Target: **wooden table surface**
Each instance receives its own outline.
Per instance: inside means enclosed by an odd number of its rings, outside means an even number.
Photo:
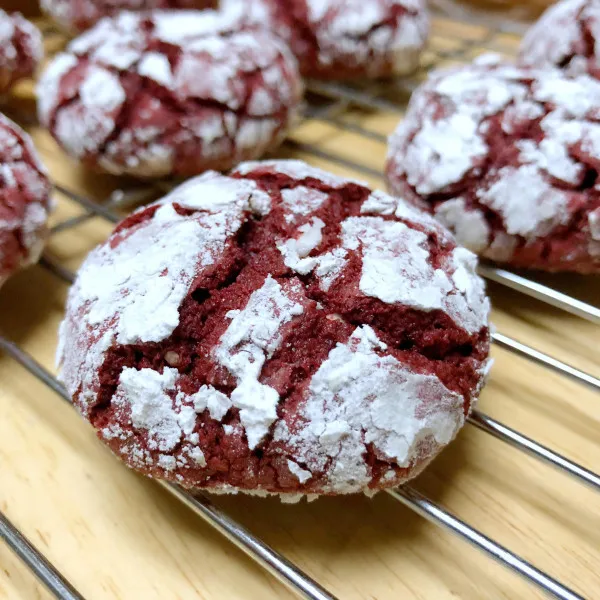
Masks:
[[[65,402],[8,357],[0,355],[0,461],[1,467],[0,508],[88,599],[267,599],[292,597],[289,592],[154,483],[126,469],[97,441],[92,431]],[[441,531],[383,493],[373,499],[353,497],[284,506],[274,499],[218,497],[214,502],[342,599],[466,599],[543,597],[536,589],[452,535]],[[600,598],[600,497],[591,490],[469,425],[454,442],[413,485],[461,518],[589,598]],[[594,471],[600,469],[600,397],[587,389],[495,347],[496,364],[479,409]],[[489,285],[494,305],[493,319],[499,331],[598,376],[600,328],[497,285]],[[339,173],[359,176],[382,188],[382,178],[342,166],[344,159],[381,172],[385,156],[385,142],[349,130],[355,125],[387,135],[399,120],[397,113],[352,109],[337,115],[337,124],[310,119],[299,126],[277,155],[296,156]],[[62,317],[67,285],[39,265],[15,276],[0,292],[0,331],[53,371],[57,327]],[[512,54],[518,41],[516,37],[439,18],[434,23],[430,50],[424,55],[423,64],[444,63],[470,59],[484,47]],[[56,183],[102,202],[113,189],[131,186],[131,182],[90,174],[65,157],[45,131],[31,124],[30,131]],[[75,269],[88,251],[108,234],[111,226],[97,216],[52,236],[47,253],[69,269]],[[48,598],[48,594],[4,545],[0,544],[0,598]],[[543,277],[543,281],[597,305],[600,297],[599,277]],[[23,83],[9,100],[8,114],[32,115],[32,86]],[[84,212],[79,205],[60,196],[53,224]],[[315,147],[330,156],[330,160],[314,156]]]

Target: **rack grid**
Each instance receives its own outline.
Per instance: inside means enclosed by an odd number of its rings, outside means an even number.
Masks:
[[[312,139],[310,129],[316,122],[330,131],[333,137],[338,132],[350,133],[360,144],[385,146],[389,123],[401,117],[411,92],[431,68],[467,61],[482,51],[494,51],[511,56],[519,39],[499,27],[485,22],[464,24],[452,20],[438,8],[435,12],[433,31],[430,47],[423,57],[422,66],[414,76],[396,82],[355,84],[308,82],[307,102],[304,120],[286,142],[280,153],[297,155],[341,169],[381,187],[383,183],[381,164],[367,159],[360,163],[354,157],[330,148],[327,138],[321,143]],[[571,588],[578,582],[562,583],[459,518],[419,491],[411,484],[389,492],[389,496],[438,526],[463,539],[499,563],[519,574],[534,586],[553,597],[572,600],[583,597]],[[313,600],[334,599],[333,595],[287,559],[247,530],[204,494],[192,496],[177,486],[161,483],[166,490],[221,533],[299,596]],[[122,190],[116,190],[102,203],[56,182],[54,191],[60,202],[80,207],[79,214],[64,218],[52,226],[52,236],[74,229],[90,220],[98,218],[115,224],[124,212],[172,187],[173,182],[129,186]],[[468,421],[470,425],[573,478],[596,492],[600,492],[600,476],[581,465],[479,410],[475,410]],[[480,273],[490,281],[515,291],[523,297],[538,301],[587,321],[592,328],[600,324],[600,308],[521,274],[483,264]],[[0,512],[0,537],[6,541],[57,598],[72,600],[82,597],[35,548],[22,536],[4,515]],[[496,330],[493,335],[494,344],[597,393],[600,389],[600,379]],[[0,350],[19,363],[66,401],[70,400],[61,384],[34,358],[5,336],[0,336]],[[63,283],[71,283],[75,274],[48,250],[39,265]],[[41,24],[51,53],[63,43],[62,35],[47,22],[42,20]],[[10,115],[27,128],[35,125],[34,117],[20,109],[14,109]]]

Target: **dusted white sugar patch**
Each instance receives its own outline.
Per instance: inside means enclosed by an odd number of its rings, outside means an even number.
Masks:
[[[600,241],[600,208],[599,208],[589,214],[588,220],[591,233],[593,239],[599,241]]]
[[[429,194],[441,191],[446,187],[461,180],[488,151],[481,126],[484,119],[498,113],[510,103],[524,98],[527,92],[526,87],[513,80],[514,72],[507,67],[503,72],[504,80],[481,69],[465,68],[436,74],[412,97],[407,118],[401,122],[390,141],[389,157],[393,157],[403,146],[401,165],[402,172],[406,173],[407,181],[421,194]],[[450,106],[437,119],[427,103],[434,100]],[[416,128],[413,120],[413,111],[421,121]]]
[[[415,136],[404,157],[404,165],[407,175],[407,180],[420,194],[427,194],[439,191],[448,185],[461,180],[473,167],[474,161],[485,156],[487,148],[478,129],[478,124],[467,115],[456,114],[445,120],[435,121],[427,121]]]
[[[453,278],[457,269],[463,269],[463,261],[448,263],[444,269],[435,269],[431,266],[427,235],[400,222],[365,216],[348,218],[341,224],[341,246],[321,255],[307,256],[320,242],[320,232],[323,222],[317,218],[298,229],[304,234],[299,239],[291,239],[278,245],[286,266],[302,275],[314,272],[319,279],[321,289],[328,291],[332,284],[344,271],[349,253],[359,253],[362,257],[362,269],[359,284],[360,291],[367,296],[373,297],[389,304],[400,304],[424,311],[443,310],[461,327],[470,333],[475,333],[485,326],[489,310],[483,283],[476,273],[476,257],[469,252],[467,269],[459,287]],[[388,211],[388,206],[371,201],[368,207]],[[401,201],[396,200],[396,206],[391,209],[402,214]],[[310,242],[302,243],[308,233]]]
[[[282,327],[303,312],[304,291],[298,281],[285,281],[282,285],[269,275],[261,288],[252,293],[244,309],[229,311],[226,317],[232,320],[212,354],[215,360],[230,371],[237,378],[237,386],[231,395],[232,404],[240,409],[240,420],[245,430],[250,449],[254,449],[268,432],[271,425],[277,418],[276,408],[279,401],[279,396],[276,390],[258,381],[264,363],[278,349],[282,339]]]
[[[556,225],[566,223],[569,218],[568,203],[569,199],[567,194],[549,184],[535,165],[525,165],[518,168],[505,167],[499,171],[496,181],[486,189],[477,193],[481,202],[498,212],[502,216],[508,234],[537,237],[548,234]]]
[[[504,112],[502,123],[502,128],[504,132],[510,134],[514,133],[516,126],[522,125],[528,122],[539,118],[544,115],[544,107],[539,103],[526,100],[522,102],[508,106]]]
[[[325,226],[325,223],[317,217],[313,217],[309,223],[300,226],[298,230],[301,234],[297,239],[293,240],[295,246],[295,250],[301,258],[306,257],[309,253],[320,245],[322,241],[322,230]]]
[[[526,243],[547,235],[569,222],[580,207],[572,195],[583,183],[589,165],[600,160],[600,128],[597,123],[597,108],[600,104],[600,83],[588,76],[567,77],[558,70],[539,70],[517,67],[484,57],[471,65],[437,73],[413,95],[407,115],[390,140],[388,169],[390,186],[405,190],[407,182],[427,202],[435,203],[436,217],[455,232],[460,242],[490,258],[510,261],[515,247],[525,238]],[[487,134],[498,142],[497,127],[498,121],[506,134],[505,147],[518,149],[518,162],[507,166],[503,151],[488,145]],[[492,232],[488,216],[468,195],[471,190],[475,191],[477,200],[494,211],[501,219]],[[532,135],[538,128],[542,128],[543,136]],[[445,195],[445,200],[437,200],[437,193]],[[470,204],[468,210],[463,203],[468,197]]]
[[[430,256],[427,244],[427,237],[424,233],[411,229],[404,224],[368,217],[352,217],[342,223],[343,248],[362,251],[363,265],[359,288],[365,295],[378,298],[387,303],[398,303],[426,311],[439,309],[449,314],[457,324],[470,333],[475,333],[485,326],[489,310],[489,302],[486,297],[483,282],[475,273],[476,257],[470,253],[457,254],[458,248],[453,252],[453,256],[459,256],[468,261],[468,268],[458,285],[455,278],[458,269],[463,267],[462,262],[446,266],[448,270],[434,269],[429,262]]]
[[[89,152],[95,152],[108,138],[115,126],[116,115],[126,99],[126,95],[118,77],[103,68],[93,65],[88,67],[79,89],[79,104],[68,105],[57,114],[55,126],[55,134],[63,146],[76,157],[82,157]]]
[[[436,207],[435,211],[435,215],[441,223],[450,229],[455,235],[458,243],[466,247],[475,252],[479,252],[485,249],[489,243],[490,228],[484,215],[479,209],[467,209],[464,198],[456,198],[445,202]]]
[[[299,237],[290,239],[284,243],[277,246],[283,256],[285,265],[304,275],[315,268],[316,261],[306,258],[311,252],[321,244],[322,238],[321,230],[325,227],[325,223],[317,217],[313,217],[310,222],[298,227]]]
[[[142,59],[137,66],[137,70],[140,75],[145,76],[163,85],[168,88],[172,87],[173,77],[170,64],[168,59],[165,55],[155,52],[148,52]]]
[[[213,387],[209,385],[204,385],[195,393],[189,397],[193,402],[196,413],[200,413],[208,409],[211,418],[216,420],[221,421],[231,407],[232,403],[229,397]]]
[[[170,204],[165,204],[158,209],[152,219],[144,226],[136,229],[115,248],[101,248],[92,259],[95,263],[93,268],[84,268],[79,275],[82,302],[92,303],[88,312],[89,324],[102,324],[114,314],[118,320],[116,341],[122,344],[160,341],[168,337],[179,323],[179,307],[195,274],[204,267],[213,263],[215,255],[222,250],[228,232],[225,215],[212,215],[208,218],[197,220],[178,215]],[[140,248],[144,248],[143,260],[140,260]],[[230,229],[235,231],[239,226],[239,221]]]
[[[175,390],[175,382],[180,373],[175,369],[167,369],[161,374],[151,369],[142,369],[124,368],[119,378],[119,384],[112,400],[115,407],[128,406],[131,413],[131,421],[134,428],[138,430],[144,430],[148,432],[148,449],[164,452],[172,451],[181,440],[183,431],[180,416],[174,409],[172,399],[166,392]]]
[[[424,44],[428,30],[428,22],[425,9],[422,3],[414,0],[378,0],[367,2],[356,0],[327,1],[323,0],[307,0],[308,20],[315,32],[319,52],[318,61],[324,65],[330,65],[347,55],[355,62],[363,66],[366,72],[377,76],[386,60],[391,62],[398,74],[405,73],[414,68],[418,55]],[[394,21],[389,20],[394,10],[398,9],[397,16]]]
[[[248,119],[240,121],[240,126],[235,137],[235,143],[237,151],[241,153],[245,150],[253,148],[262,143],[260,155],[265,151],[274,138],[278,123],[275,119]]]
[[[118,78],[110,72],[97,67],[93,67],[88,70],[86,77],[80,86],[79,91],[81,101],[87,108],[93,108],[108,112],[112,111],[122,104],[126,96]]]
[[[521,63],[526,65],[541,66],[561,65],[575,54],[578,42],[582,39],[582,21],[587,17],[586,4],[592,4],[587,0],[562,0],[551,6],[529,30],[522,40],[519,59]]]
[[[223,399],[217,398],[219,394],[229,401],[227,397],[208,386],[203,386],[199,392],[190,396],[183,393],[178,386],[179,373],[177,369],[167,368],[161,373],[148,368],[138,370],[127,367],[121,371],[118,386],[112,399],[112,408],[126,422],[131,424],[132,430],[124,429],[121,425],[114,423],[103,429],[102,434],[107,441],[117,439],[124,444],[134,463],[138,462],[151,464],[153,460],[150,453],[158,453],[157,464],[167,471],[174,471],[177,467],[206,466],[206,459],[199,445],[199,436],[194,431],[198,414],[209,408],[211,417],[215,418],[215,410],[221,419],[227,410],[222,410]]]
[[[19,13],[8,13],[0,8],[0,92],[6,92],[12,84],[23,77],[32,75],[35,68],[43,56],[43,45],[41,33],[34,25]]]
[[[445,387],[436,376],[419,374],[389,355],[380,355],[386,348],[370,327],[365,325],[356,329],[346,344],[337,345],[312,378],[300,410],[301,419],[292,431],[282,422],[276,427],[275,440],[291,445],[295,450],[295,458],[307,466],[312,473],[324,471],[326,467],[329,474],[325,492],[346,493],[358,492],[366,488],[371,479],[370,470],[364,458],[370,444],[393,464],[403,467],[409,467],[426,460],[451,441],[464,423],[463,398]]]
[[[488,248],[485,251],[485,257],[497,261],[509,261],[512,257],[518,245],[518,239],[514,236],[501,232],[494,232],[492,241]]]
[[[204,175],[198,178],[193,178],[180,185],[157,203],[162,204],[170,204],[175,203],[185,208],[200,211],[206,211],[217,214],[221,213],[228,214],[233,209],[240,214],[245,210],[261,216],[267,215],[271,209],[271,203],[269,195],[258,188],[255,182],[247,180],[235,179],[221,176],[213,172]]]
[[[47,123],[49,121],[51,112],[57,102],[59,94],[59,84],[63,77],[77,64],[77,60],[74,56],[64,53],[60,53],[51,61],[39,80],[36,91],[38,116],[41,122]]]
[[[320,278],[320,286],[324,291],[328,291],[332,283],[339,275],[347,263],[346,257],[348,252],[343,248],[336,248],[327,253],[313,257],[306,256],[302,258],[298,253],[296,239],[291,239],[277,246],[283,257],[285,265],[289,268],[302,275],[305,275],[313,271]]]
[[[15,25],[6,12],[0,9],[0,42],[7,44],[11,42],[15,31]],[[3,45],[3,52],[9,54],[16,53],[16,49],[12,48],[5,48]]]
[[[431,215],[409,203],[404,199],[396,196],[392,196],[376,189],[370,195],[361,207],[361,214],[366,215],[382,215],[389,216],[393,215],[399,219],[414,224],[418,224],[428,232],[435,233],[440,241],[449,241],[449,236],[447,231],[442,227],[438,223]]]
[[[447,99],[454,104],[454,109],[476,121],[496,114],[506,107],[512,102],[524,99],[527,93],[527,87],[518,81],[520,72],[508,65],[504,66],[499,63],[496,56],[492,55],[489,63],[486,56],[480,57],[475,64],[481,66],[497,65],[501,72],[499,78],[495,73],[481,69],[461,69],[451,70],[444,76],[444,71],[434,74],[431,79],[433,91],[441,97]]]
[[[442,299],[451,289],[451,285],[445,273],[440,270],[434,270],[429,263],[429,251],[427,247],[427,237],[424,233],[411,229],[403,223],[383,220],[375,217],[351,217],[342,223],[343,248],[362,252],[363,264],[360,282],[360,289],[365,295],[378,298],[387,303],[400,303],[425,310],[442,309]]]
[[[296,115],[302,91],[294,57],[280,39],[263,28],[248,34],[223,11],[156,11],[146,14],[122,12],[113,17],[104,19],[69,45],[60,66],[51,63],[38,90],[40,119],[67,150],[79,158],[84,157],[111,173],[150,177],[164,176],[183,168],[188,173],[216,166],[224,171],[243,159],[258,157],[272,146],[280,142]],[[80,81],[64,79],[69,69],[64,60],[74,61]],[[151,140],[142,139],[143,120],[149,122],[156,130]],[[179,52],[178,60],[171,63],[166,43],[176,46]],[[185,115],[172,110],[172,102],[189,105]],[[119,104],[116,97],[124,94],[121,82],[128,81],[128,98]],[[126,108],[132,103],[141,110],[119,112],[122,103]],[[245,105],[247,109],[237,118],[236,113]],[[144,85],[148,78],[154,82],[153,86]]]
[[[592,256],[600,258],[600,208],[599,208],[589,214],[588,220],[588,224],[591,236],[591,239],[589,245],[589,251]]]
[[[227,242],[240,227],[246,211],[252,212],[254,206],[267,210],[254,182],[235,180],[212,172],[188,181],[157,203],[158,208],[151,218],[131,228],[124,235],[114,234],[110,241],[94,250],[85,261],[70,292],[67,312],[69,316],[61,327],[58,359],[63,366],[67,388],[72,395],[78,391],[78,399],[84,406],[95,399],[97,374],[105,352],[113,343],[126,344],[162,341],[172,333],[179,323],[179,308],[193,280],[215,261],[223,251]],[[178,215],[173,206],[174,202],[195,211],[191,216]],[[89,349],[80,336],[92,335]]]
[[[478,261],[476,255],[465,248],[457,247],[453,251],[449,259],[444,266],[447,272],[452,272],[452,282],[457,292],[449,294],[446,298],[445,304],[446,310],[455,321],[470,333],[474,333],[487,325],[491,308],[490,302],[485,293],[485,285],[483,281],[477,274]]]
[[[197,465],[204,468],[207,464],[205,457],[201,449],[196,447],[194,447],[189,450],[189,456]]]
[[[14,131],[16,127],[10,120],[0,113],[0,121],[6,127],[0,128],[0,147],[2,148],[3,154],[9,161],[17,161],[23,159],[23,148],[18,136]]]
[[[296,25],[276,10],[270,0],[221,0],[222,10],[237,15],[238,20],[252,26],[266,26],[277,31],[288,44],[298,50],[298,60],[309,68],[314,67],[330,68],[335,64],[356,68],[368,77],[380,77],[389,73],[404,74],[414,70],[428,35],[429,21],[425,3],[421,0],[372,0],[365,2],[358,0],[308,0],[302,4],[306,12],[306,26],[315,38],[316,56],[308,56],[305,50],[294,43]]]
[[[583,118],[593,109],[597,108],[597,99],[600,95],[600,82],[586,75],[582,75],[575,78],[568,78],[557,72],[551,72],[535,80],[532,86],[534,98],[538,101],[552,104],[572,117]]]
[[[301,467],[295,462],[288,459],[287,464],[289,469],[296,477],[300,483],[304,483],[309,480],[312,476],[311,472]]]
[[[0,286],[16,270],[34,263],[38,260],[43,248],[47,233],[46,225],[49,213],[53,206],[50,196],[51,187],[46,172],[28,135],[12,121],[0,113],[0,211],[5,217],[0,219]],[[19,249],[13,245],[16,239],[19,243]]]
[[[257,170],[264,171],[271,171],[286,175],[295,180],[315,179],[329,187],[336,188],[340,188],[350,184],[354,184],[368,188],[368,184],[362,181],[341,177],[307,164],[303,161],[291,159],[282,160],[248,161],[239,165],[234,171],[243,175],[247,175],[252,172]]]
[[[281,191],[282,202],[288,214],[284,215],[287,222],[293,222],[297,215],[305,216],[315,212],[319,208],[327,201],[328,197],[326,193],[302,186],[299,186],[291,189],[285,189]]]

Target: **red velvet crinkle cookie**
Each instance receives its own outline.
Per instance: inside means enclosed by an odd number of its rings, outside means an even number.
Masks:
[[[302,74],[307,77],[328,79],[379,78],[409,73],[417,67],[420,55],[428,36],[429,22],[424,0],[224,0],[224,6],[228,9],[241,10],[243,22],[270,27],[287,41],[299,61]]]
[[[17,270],[34,263],[38,260],[47,234],[46,223],[51,204],[50,197],[51,186],[48,178],[28,135],[14,123],[0,113],[0,285]]]
[[[61,376],[80,411],[111,449],[131,467],[151,476],[217,492],[279,493],[292,500],[299,494],[346,494],[394,486],[418,474],[457,433],[478,397],[489,365],[488,303],[473,254],[457,246],[450,234],[430,217],[398,199],[292,160],[244,164],[229,177],[212,172],[186,182],[159,202],[134,212],[85,262],[70,293],[66,316],[60,331]]]
[[[0,94],[4,94],[18,81],[33,75],[43,56],[43,45],[41,33],[34,25],[18,13],[9,14],[0,9]]]
[[[159,11],[152,13],[121,13],[113,19],[106,18],[70,44],[67,51],[55,58],[43,76],[38,89],[39,118],[65,150],[85,163],[112,173],[146,177],[174,175],[187,176],[210,169],[225,170],[243,160],[256,158],[280,142],[297,115],[302,89],[295,59],[283,42],[267,31],[246,32],[235,28],[227,17],[213,11]]]
[[[600,181],[597,174],[600,163],[600,82],[586,75],[570,79],[557,70],[538,70],[499,63],[494,57],[485,56],[472,65],[434,74],[429,81],[413,94],[406,116],[390,140],[387,173],[390,189],[434,213],[437,218],[454,232],[459,243],[487,258],[517,266],[551,271],[600,272]]]
[[[80,32],[89,28],[102,18],[107,16],[111,16],[125,10],[130,11],[141,11],[157,9],[196,9],[217,8],[218,0],[41,0],[41,6],[44,11],[51,16],[64,28],[69,31],[76,31]]]
[[[558,67],[573,75],[587,73],[600,78],[600,0],[564,0],[550,7],[538,21],[528,31],[521,44],[519,59],[523,65],[538,67]]]

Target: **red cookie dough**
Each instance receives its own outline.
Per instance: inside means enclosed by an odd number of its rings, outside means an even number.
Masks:
[[[387,173],[390,189],[431,212],[455,233],[459,243],[489,259],[515,266],[551,271],[569,271],[595,273],[600,271],[600,181],[597,174],[600,163],[600,82],[586,75],[570,79],[557,70],[538,70],[499,63],[495,57],[485,56],[472,65],[434,74],[429,81],[413,94],[406,116],[390,139]]]
[[[302,74],[307,77],[326,79],[379,78],[407,74],[417,67],[420,54],[427,40],[429,24],[424,0],[224,0],[224,6],[229,10],[241,10],[243,22],[269,27],[285,39],[298,59]]]
[[[28,135],[14,123],[0,113],[0,285],[17,270],[34,263],[38,260],[47,234],[46,223],[51,204],[50,197],[51,184]]]
[[[186,182],[159,202],[141,209],[125,220],[85,261],[71,290],[60,336],[61,377],[84,417],[90,421],[103,441],[129,466],[148,475],[215,492],[281,493],[289,500],[300,494],[344,494],[392,487],[418,474],[457,433],[480,393],[489,364],[488,303],[473,253],[456,246],[451,235],[430,217],[398,199],[292,160],[244,164],[229,177],[212,172]]]
[[[113,19],[106,18],[71,43],[67,51],[55,58],[43,76],[38,88],[38,110],[40,119],[65,150],[88,165],[113,173],[145,177],[188,176],[210,169],[225,170],[243,160],[258,157],[281,142],[297,115],[302,89],[295,59],[283,42],[268,31],[242,31],[225,16],[213,11],[157,11],[152,13],[123,12]]]
[[[600,0],[566,0],[551,6],[537,22],[529,30],[522,41],[519,58],[522,65],[537,67],[558,67],[573,75],[588,73],[595,77],[600,77]]]
[[[69,31],[80,32],[87,29],[105,16],[112,16],[123,10],[134,11],[140,11],[158,9],[196,9],[217,8],[218,0],[41,0],[41,6],[44,11],[51,16],[64,28]]]
[[[43,45],[41,33],[34,25],[18,13],[9,14],[0,9],[0,94],[4,94],[18,81],[24,78],[31,77],[34,73],[43,56]]]

